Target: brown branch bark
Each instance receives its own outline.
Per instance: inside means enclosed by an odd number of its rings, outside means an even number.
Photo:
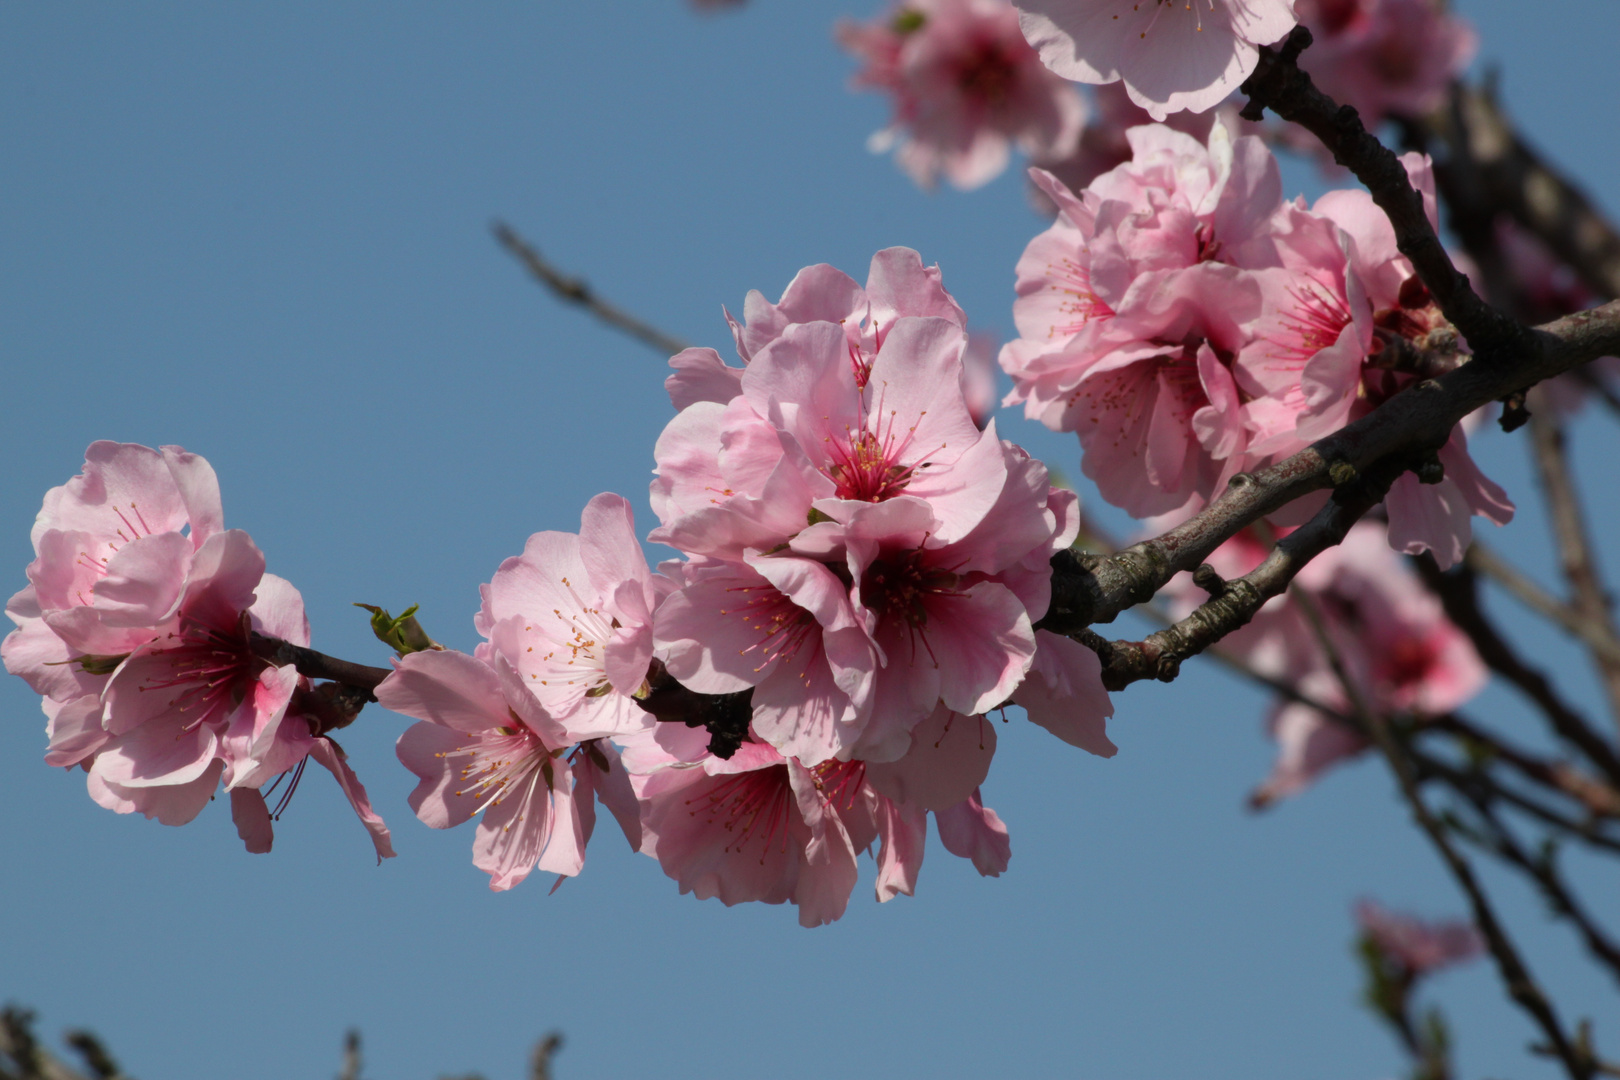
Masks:
[[[1267,107],[1285,120],[1299,124],[1317,136],[1339,164],[1353,172],[1392,221],[1401,253],[1409,260],[1448,320],[1462,332],[1481,361],[1492,363],[1527,346],[1526,330],[1514,320],[1493,309],[1475,294],[1466,276],[1456,270],[1427,217],[1421,195],[1414,189],[1396,154],[1367,132],[1354,108],[1338,105],[1314,86],[1308,74],[1297,66],[1298,55],[1312,42],[1310,32],[1300,25],[1277,47],[1262,47],[1256,68],[1239,90],[1250,98],[1242,113],[1246,119],[1259,121]]]
[[[492,231],[497,241],[523,264],[533,277],[559,299],[582,308],[604,323],[633,337],[668,357],[688,348],[685,343],[599,297],[583,279],[568,275],[545,260],[535,248],[502,221],[492,224]]]
[[[1590,198],[1524,141],[1497,101],[1493,79],[1488,78],[1483,87],[1453,86],[1451,108],[1429,118],[1419,127],[1426,142],[1443,149],[1437,160],[1437,183],[1454,210],[1487,220],[1503,211],[1534,235],[1575,272],[1585,286],[1603,300],[1620,296],[1620,234]]]

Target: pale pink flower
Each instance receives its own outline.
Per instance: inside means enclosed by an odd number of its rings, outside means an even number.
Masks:
[[[1002,0],[909,0],[884,17],[867,24],[842,21],[836,33],[841,44],[865,63],[853,85],[886,91],[894,96],[894,121],[870,141],[875,152],[897,147],[897,162],[920,185],[930,188],[941,173],[958,189],[974,189],[1004,171],[1013,145],[1035,159],[1064,157],[1073,151],[1085,120],[1085,105],[1075,89],[1047,70],[1021,33],[1017,10]]]
[[[382,706],[424,721],[409,728],[398,740],[397,751],[400,761],[421,780],[408,799],[417,816],[432,828],[450,828],[479,815],[473,848],[473,864],[489,874],[491,890],[509,890],[536,869],[572,877],[582,870],[588,833],[581,819],[581,803],[591,802],[590,792],[580,793],[566,752],[574,741],[561,723],[547,714],[505,657],[497,655],[491,664],[459,652],[430,650],[410,654],[395,662],[395,671],[375,691]]]
[[[700,899],[718,897],[727,907],[750,900],[776,904],[791,901],[798,907],[801,926],[818,926],[842,916],[857,878],[856,852],[870,843],[876,826],[869,822],[864,836],[853,837],[832,801],[858,793],[863,764],[831,761],[810,769],[762,744],[746,742],[730,759],[707,758],[701,765],[675,765],[631,779],[642,802],[643,851],[657,858],[667,874]]]
[[[924,267],[917,251],[897,246],[874,254],[865,287],[832,266],[820,263],[800,270],[775,304],[757,290],[748,291],[741,322],[725,311],[738,356],[745,365],[792,324],[823,321],[841,324],[849,341],[850,362],[859,385],[863,386],[887,331],[903,316],[944,318],[965,330],[966,316],[943,286],[939,266]],[[712,348],[690,348],[670,359],[676,373],[666,378],[665,386],[677,411],[699,401],[725,405],[741,393],[741,369],[727,366]]]
[[[1418,118],[1445,104],[1449,83],[1466,69],[1478,46],[1477,36],[1469,24],[1449,11],[1440,0],[1295,0],[1298,19],[1312,31],[1312,46],[1301,61],[1318,87],[1340,104],[1355,107],[1370,131],[1390,116]]]
[[[174,614],[194,551],[223,526],[217,480],[206,460],[173,446],[157,451],[143,446],[102,441],[88,447],[83,473],[47,493],[31,534],[36,557],[28,568],[30,585],[12,598],[6,610],[18,627],[0,647],[8,671],[22,676],[43,696],[61,702],[99,690],[118,659],[154,637],[158,627]]]
[[[1261,314],[1261,281],[1251,270],[1279,265],[1280,258],[1265,228],[1281,202],[1276,162],[1257,137],[1232,138],[1223,124],[1213,126],[1207,147],[1162,125],[1128,131],[1133,160],[1098,178],[1077,196],[1048,174],[1031,173],[1060,209],[1056,223],[1030,244],[1019,264],[1018,298],[1014,311],[1021,337],[1003,348],[1001,362],[1015,382],[1007,403],[1024,402],[1027,415],[1056,430],[1075,430],[1083,444],[1082,470],[1101,485],[1104,497],[1138,515],[1194,510],[1231,476],[1277,448],[1250,448],[1251,437],[1265,429],[1247,406],[1257,388],[1238,385],[1231,364]]]
[[[244,531],[215,532],[191,558],[176,612],[152,641],[135,649],[113,672],[100,697],[100,725],[109,737],[86,764],[88,789],[94,801],[121,814],[138,811],[171,826],[189,822],[208,803],[221,780],[231,793],[233,817],[250,852],[271,850],[271,817],[260,789],[290,771],[289,797],[309,756],[333,773],[370,836],[380,859],[393,856],[388,832],[335,743],[314,733],[314,724],[297,708],[297,695],[310,687],[291,666],[275,667],[257,656],[250,642],[254,632],[304,646],[310,640],[299,592],[283,579],[264,573],[264,558]]]
[[[959,325],[940,317],[904,317],[891,323],[863,380],[852,363],[846,329],[833,322],[794,323],[753,357],[740,380],[742,393],[725,406],[700,402],[686,408],[666,430],[656,449],[659,465],[653,502],[664,523],[650,538],[690,553],[733,559],[777,547],[804,527],[812,513],[841,522],[858,507],[904,495],[926,499],[936,508],[946,537],[961,536],[979,522],[996,498],[1005,476],[999,437],[977,427],[963,397],[961,356],[966,338]]]
[[[1047,66],[1066,79],[1099,85],[1123,80],[1131,99],[1161,122],[1169,113],[1181,110],[1204,111],[1219,103],[1255,69],[1259,46],[1279,41],[1295,24],[1292,0],[1200,0],[1196,3],[1137,3],[1124,0],[1020,0],[1022,32]]]
[[[1357,901],[1354,911],[1357,923],[1385,960],[1397,966],[1405,977],[1416,977],[1476,958],[1485,952],[1484,940],[1472,923],[1461,920],[1424,921],[1405,914],[1389,911],[1370,899]]]
[[[475,625],[490,641],[479,651],[505,657],[542,708],[564,726],[571,742],[639,730],[653,722],[634,700],[645,681],[653,649],[652,614],[671,584],[649,570],[634,529],[632,509],[622,497],[604,493],[593,498],[582,513],[580,533],[540,532],[529,537],[523,555],[507,559],[483,592],[485,599]]]
[[[831,569],[812,559],[775,556],[751,558],[746,564],[718,563],[689,567],[683,587],[667,599],[656,613],[655,644],[671,676],[699,693],[730,693],[752,688],[753,724],[758,735],[782,753],[816,766],[836,755],[849,756],[870,715],[876,653],[865,631],[858,623],[846,587]]]

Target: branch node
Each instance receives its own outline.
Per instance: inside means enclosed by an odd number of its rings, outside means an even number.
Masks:
[[[1197,567],[1193,575],[1195,585],[1209,594],[1211,598],[1218,598],[1227,590],[1227,582],[1210,564],[1204,563]]]

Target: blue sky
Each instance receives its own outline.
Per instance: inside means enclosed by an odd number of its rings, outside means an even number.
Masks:
[[[181,444],[208,457],[221,475],[228,524],[246,529],[307,599],[317,647],[354,660],[383,662],[352,601],[421,608],[435,637],[470,649],[478,585],[536,529],[575,529],[585,500],[606,489],[631,497],[645,528],[652,443],[669,414],[659,357],[551,300],[490,239],[498,217],[619,302],[684,339],[728,349],[720,309],[756,286],[774,297],[800,266],[826,260],[861,278],[874,250],[905,243],[935,263],[977,327],[1009,334],[1013,262],[1042,225],[1012,173],[975,194],[923,194],[863,142],[886,118],[881,100],[845,91],[852,65],[831,43],[832,20],[876,7],[758,0],[740,12],[704,19],[677,2],[441,5],[386,3],[0,5],[0,361],[11,451],[0,477],[0,556],[20,588],[39,497],[74,473],[92,439]],[[788,908],[697,903],[608,831],[597,839],[585,875],[548,897],[539,881],[496,896],[469,862],[470,834],[422,828],[403,801],[413,783],[391,754],[404,720],[370,708],[344,741],[402,853],[382,868],[331,783],[311,774],[278,828],[274,855],[243,854],[221,803],[182,830],[107,813],[84,796],[82,776],[45,768],[38,703],[19,680],[0,681],[0,997],[37,1007],[46,1031],[90,1025],[146,1080],[320,1076],[335,1072],[343,1029],[363,1028],[372,1077],[519,1076],[529,1044],[552,1027],[566,1033],[558,1077],[984,1076],[1373,1078],[1400,1071],[1392,1042],[1356,1004],[1349,905],[1362,894],[1433,916],[1464,910],[1374,765],[1356,765],[1262,817],[1242,809],[1243,795],[1270,765],[1260,695],[1197,663],[1176,684],[1138,686],[1116,697],[1118,758],[1105,762],[1061,746],[1014,715],[984,794],[1013,830],[1010,873],[987,881],[934,846],[916,898],[873,904],[869,868],[842,923],[805,932]],[[1503,97],[1541,146],[1610,208],[1620,208],[1620,149],[1593,129],[1594,103],[1620,101],[1620,10],[1607,0],[1561,4],[1556,15],[1497,0],[1459,4],[1504,72]],[[1431,988],[1452,1018],[1464,1074],[1548,1075],[1520,1052],[1532,1033],[1479,964]],[[1613,1018],[1613,996],[1529,894],[1501,886],[1534,964],[1569,1013]],[[1496,540],[1551,582],[1551,565],[1520,442],[1487,434],[1479,455],[1525,510]],[[1002,432],[1077,479],[1077,446],[1007,414]],[[1529,624],[1515,632],[1596,711],[1585,668]],[[1610,424],[1592,416],[1577,429],[1578,467],[1593,478],[1619,450]],[[1530,736],[1519,702],[1494,690],[1471,710]],[[1591,869],[1595,897],[1614,896],[1615,873]],[[1292,167],[1292,187],[1321,185],[1306,167]]]

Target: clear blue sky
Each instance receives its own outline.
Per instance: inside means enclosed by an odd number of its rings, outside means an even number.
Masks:
[[[422,606],[431,632],[470,649],[478,585],[536,529],[575,529],[585,500],[606,489],[631,497],[644,525],[652,443],[669,414],[658,357],[550,300],[489,239],[488,222],[500,216],[612,297],[679,336],[727,349],[720,309],[755,286],[774,296],[800,266],[827,260],[861,277],[874,250],[902,243],[922,251],[979,326],[1007,334],[1015,257],[1040,227],[1012,173],[978,193],[925,195],[863,144],[885,107],[843,87],[852,66],[831,44],[832,19],[877,7],[761,0],[734,14],[702,19],[678,1],[438,4],[5,4],[0,11],[0,364],[10,453],[0,477],[0,562],[20,588],[39,497],[74,473],[92,439],[181,444],[210,458],[221,476],[228,524],[246,528],[307,600],[317,647],[355,660],[383,660],[351,601]],[[82,776],[45,768],[38,703],[17,679],[0,684],[0,997],[39,1008],[46,1033],[88,1024],[145,1080],[322,1078],[336,1071],[342,1030],[362,1027],[373,1078],[519,1077],[529,1045],[548,1028],[566,1033],[558,1077],[1018,1076],[1370,1080],[1403,1068],[1387,1036],[1356,1006],[1349,906],[1361,894],[1434,916],[1464,910],[1373,765],[1354,766],[1264,817],[1244,812],[1241,798],[1270,765],[1259,695],[1198,664],[1178,681],[1118,695],[1112,762],[1075,752],[1014,717],[985,792],[1013,831],[1011,872],[988,881],[934,847],[916,898],[875,905],[868,871],[843,922],[805,932],[789,908],[698,903],[605,830],[582,877],[548,898],[540,881],[494,896],[469,861],[470,834],[422,828],[403,803],[412,781],[391,754],[402,718],[370,708],[344,741],[402,853],[383,868],[325,776],[308,776],[265,858],[243,854],[220,802],[183,830],[109,814],[84,796]],[[1608,0],[1545,7],[1462,2],[1504,71],[1505,100],[1554,158],[1620,209],[1620,153],[1604,126],[1619,92],[1620,9]],[[1531,1032],[1479,964],[1431,988],[1454,1022],[1464,1075],[1547,1075],[1520,1053]],[[1619,1052],[1613,996],[1529,895],[1511,886],[1503,897],[1537,966],[1569,1012],[1595,1014]],[[1547,577],[1546,547],[1518,441],[1490,434],[1481,455],[1526,511],[1498,540]],[[1008,415],[1003,432],[1076,477],[1077,446]],[[1579,463],[1592,478],[1619,452],[1612,427],[1595,420],[1578,429]],[[1583,668],[1560,659],[1558,639],[1525,627],[1529,651],[1573,673],[1581,700],[1596,705]],[[1473,710],[1524,727],[1516,700],[1494,692]],[[1614,873],[1593,872],[1598,911],[1613,914]]]

